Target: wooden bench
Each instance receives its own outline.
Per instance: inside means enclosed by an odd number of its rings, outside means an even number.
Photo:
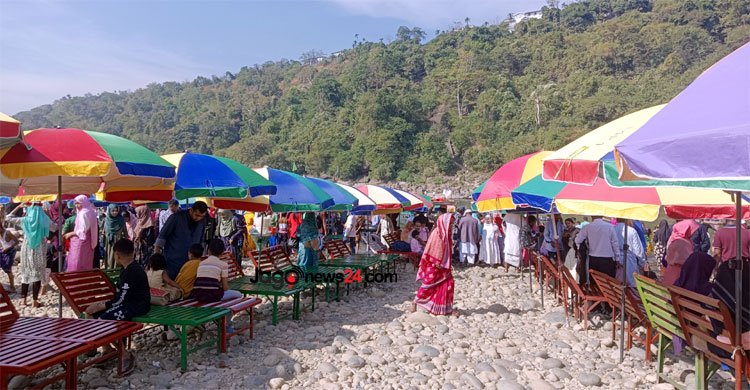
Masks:
[[[76,388],[78,371],[79,370],[115,357],[118,358],[118,376],[122,376],[125,372],[123,365],[127,339],[135,332],[142,328],[141,324],[125,321],[87,320],[64,319],[41,317],[20,317],[5,290],[0,284],[0,389],[7,389],[8,381],[11,374],[31,375],[58,364],[64,364],[65,372],[47,379],[36,385],[41,388],[64,378],[67,388]],[[77,357],[82,354],[113,343],[116,349],[79,365]]]
[[[344,241],[334,240],[324,242],[324,247],[328,255],[328,258],[334,259],[335,258],[339,258],[347,256],[351,254],[350,250]]]
[[[583,319],[584,329],[588,330],[588,314],[601,304],[607,302],[604,296],[598,294],[594,294],[588,290],[582,288],[570,273],[570,271],[564,266],[559,269],[559,273],[562,284],[563,300],[565,311],[568,312],[568,302],[567,293],[571,292],[570,301],[570,305],[576,318],[579,320]]]
[[[563,289],[561,274],[559,269],[546,256],[538,254],[537,256],[540,256],[542,269],[543,270],[544,280],[541,282],[542,286],[545,286],[554,292],[556,300],[559,293],[560,299],[563,299],[562,295]],[[533,259],[531,262],[534,263]]]
[[[229,308],[217,307],[200,307],[160,306],[152,305],[148,314],[133,318],[133,322],[165,325],[175,333],[180,338],[181,352],[181,367],[183,371],[187,370],[187,358],[190,353],[198,349],[210,346],[210,344],[202,344],[188,350],[188,327],[197,327],[212,322],[216,323],[217,329],[217,336],[216,345],[219,353],[226,351],[226,322],[231,313]],[[111,299],[115,296],[116,289],[103,271],[99,270],[92,270],[64,273],[58,273],[50,275],[57,286],[76,315],[82,318],[87,307],[94,303]],[[254,301],[247,301],[252,306],[258,304]]]
[[[696,389],[706,389],[708,380],[721,364],[725,364],[735,370],[735,390],[743,389],[743,380],[747,379],[750,386],[750,362],[745,355],[742,345],[736,345],[736,335],[734,319],[724,302],[714,298],[695,293],[685,289],[669,285],[668,290],[687,343],[696,354],[695,367]],[[714,337],[714,328],[710,320],[718,321],[723,324],[723,330]],[[729,342],[727,343],[717,340],[721,336]]]
[[[596,284],[612,308],[612,339],[615,340],[617,325],[617,320],[620,316],[620,312],[622,307],[623,291],[625,295],[625,312],[628,325],[626,329],[628,336],[626,348],[629,350],[632,346],[633,337],[644,345],[645,355],[645,360],[648,362],[651,358],[651,345],[656,336],[646,315],[642,308],[639,298],[634,293],[631,288],[627,288],[623,289],[623,285],[617,279],[596,270],[589,270],[591,276],[596,282]],[[645,338],[641,338],[634,330],[640,326],[644,327],[646,331]]]
[[[636,286],[639,292],[640,299],[643,304],[645,313],[653,329],[658,333],[657,372],[657,379],[659,382],[666,381],[678,388],[685,388],[676,381],[666,376],[663,372],[666,351],[672,343],[673,337],[685,338],[680,322],[675,309],[671,301],[671,295],[667,287],[656,281],[642,275],[635,275]]]
[[[264,272],[269,272],[282,271],[290,268],[294,265],[288,255],[280,245],[270,247],[266,247],[255,253],[252,259],[254,266]]]
[[[413,265],[414,271],[418,269],[421,258],[421,254],[417,252],[402,252],[393,250],[393,245],[396,241],[400,241],[400,235],[397,231],[383,236],[389,248],[387,251],[381,251],[378,253],[389,254],[396,254],[409,261]]]

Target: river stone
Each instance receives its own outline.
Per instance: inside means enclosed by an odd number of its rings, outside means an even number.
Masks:
[[[284,384],[284,379],[279,377],[274,378],[270,379],[269,383],[269,387],[273,389],[280,389]]]
[[[319,371],[325,374],[335,373],[339,371],[338,370],[337,368],[331,364],[327,362],[322,362],[318,367],[318,371]]]
[[[421,353],[432,358],[439,356],[439,351],[435,348],[431,346],[427,345],[420,345],[420,346],[415,347],[414,352]]]
[[[559,359],[553,358],[548,358],[543,362],[542,367],[545,369],[559,368],[563,368],[565,365]]]
[[[501,314],[508,313],[508,309],[503,305],[498,303],[490,305],[487,309],[487,311],[493,313],[497,314]]]
[[[555,390],[555,387],[553,386],[549,383],[543,380],[539,379],[535,380],[531,380],[529,383],[529,389],[532,390]]]
[[[560,380],[569,379],[573,378],[572,377],[569,373],[561,368],[553,368],[549,371],[553,374]]]
[[[579,382],[583,385],[588,387],[601,385],[601,379],[598,375],[591,373],[582,373],[577,378]]]
[[[475,367],[475,371],[477,372],[481,372],[485,371],[490,372],[495,372],[495,369],[489,364],[485,362],[479,362]]]
[[[263,359],[263,364],[269,367],[271,367],[275,366],[281,361],[281,357],[277,354],[271,354],[267,356]]]
[[[469,373],[465,373],[461,375],[462,382],[463,381],[468,387],[472,388],[477,389],[482,389],[484,388],[484,384],[475,376]]]
[[[564,349],[572,349],[572,347],[567,343],[562,341],[556,340],[558,341],[554,341],[553,344],[554,345],[559,348]]]
[[[501,380],[496,383],[496,389],[499,390],[525,390],[525,387],[521,385],[514,380]]]
[[[544,315],[543,318],[546,322],[553,324],[558,323],[562,324],[565,323],[565,314],[562,310],[558,310],[556,311],[552,311]]]
[[[347,359],[346,363],[349,367],[356,368],[362,368],[366,364],[365,360],[358,356],[351,356],[351,357]]]
[[[377,342],[379,345],[384,346],[389,346],[393,344],[393,340],[388,336],[383,335],[383,336],[378,337]]]

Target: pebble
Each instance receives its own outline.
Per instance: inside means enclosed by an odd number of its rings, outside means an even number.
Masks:
[[[529,382],[529,389],[532,390],[555,390],[555,387],[549,383],[545,381],[540,379],[536,379]]]
[[[498,390],[525,390],[525,387],[513,380],[502,380],[498,382],[497,381],[496,388]]]
[[[554,358],[548,358],[543,362],[542,366],[544,369],[561,368],[565,367],[561,360]]]
[[[589,387],[593,386],[597,386],[601,385],[601,379],[598,375],[591,373],[581,373],[577,378],[578,382],[585,386]]]
[[[348,359],[347,359],[346,363],[349,367],[356,368],[360,368],[364,367],[366,363],[365,360],[358,356],[352,356]]]
[[[482,389],[484,388],[484,384],[475,376],[469,373],[465,373],[461,375],[461,378],[463,382],[464,383],[471,388],[478,389]]]

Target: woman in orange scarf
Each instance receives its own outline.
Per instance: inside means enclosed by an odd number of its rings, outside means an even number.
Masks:
[[[437,221],[436,227],[430,235],[422,256],[416,280],[422,280],[422,285],[417,292],[411,311],[415,311],[417,306],[432,314],[439,315],[458,315],[458,312],[453,309],[454,281],[451,268],[452,258],[452,226],[455,216],[451,213],[447,213],[440,216]]]

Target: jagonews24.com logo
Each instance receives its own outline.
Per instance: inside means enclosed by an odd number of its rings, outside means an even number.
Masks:
[[[293,265],[287,269],[281,270],[277,270],[272,272],[268,271],[262,271],[257,267],[255,271],[255,275],[249,280],[253,283],[265,283],[269,284],[276,289],[280,289],[285,286],[292,287],[300,282],[305,280],[305,273],[303,269],[297,265]]]

